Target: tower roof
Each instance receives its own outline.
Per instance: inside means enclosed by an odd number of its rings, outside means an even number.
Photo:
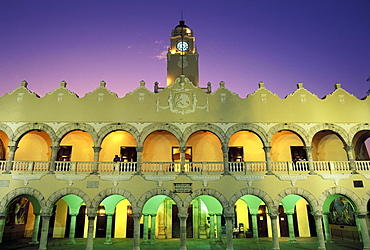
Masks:
[[[176,36],[183,35],[192,36],[192,31],[186,24],[185,26],[185,22],[184,20],[180,20],[179,23],[172,32],[172,36]]]

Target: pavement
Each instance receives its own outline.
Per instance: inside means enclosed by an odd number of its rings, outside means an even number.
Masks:
[[[253,239],[249,238],[244,238],[240,239],[233,239],[234,250],[271,250],[273,246],[271,238],[260,238],[260,242],[257,244],[253,243]],[[297,243],[289,243],[289,238],[279,238],[280,250],[290,250],[294,249],[311,250],[318,248],[317,239],[316,237],[308,238],[296,238]],[[86,248],[86,239],[78,238],[80,239],[76,239],[76,244],[69,245],[67,239],[49,239],[47,249],[56,250],[80,250]],[[112,239],[113,245],[104,245],[104,238],[95,238],[93,249],[102,249],[106,250],[113,249],[133,249],[133,239]],[[180,243],[179,239],[157,239],[156,244],[140,245],[140,250],[165,250],[180,249]],[[226,245],[224,244],[211,245],[207,239],[187,239],[187,250],[226,250]],[[340,250],[363,249],[363,243],[356,241],[334,239],[334,243],[326,243],[326,250]],[[38,245],[28,245],[29,239],[21,239],[13,242],[5,242],[0,245],[0,250],[14,250],[19,249],[30,250],[34,250],[38,249]]]

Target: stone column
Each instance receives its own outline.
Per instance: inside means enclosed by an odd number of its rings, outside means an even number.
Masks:
[[[350,163],[350,167],[352,175],[353,174],[358,174],[358,173],[356,169],[353,155],[353,148],[355,147],[348,145],[343,148],[346,150],[348,159]]]
[[[112,220],[113,214],[106,214],[107,219],[106,226],[106,239],[104,243],[105,244],[112,244],[111,236],[112,234]]]
[[[222,148],[223,153],[224,169],[224,175],[230,175],[229,168],[228,159],[229,161],[228,156],[229,147],[227,145],[223,145]]]
[[[233,250],[233,227],[234,229],[233,223],[233,219],[234,215],[232,214],[224,214],[224,217],[226,221],[226,232],[227,248],[225,249],[229,250]]]
[[[180,164],[181,162],[180,174],[184,174],[185,172],[185,155],[186,147],[181,147],[179,148],[180,150]]]
[[[186,222],[188,215],[188,213],[178,213],[178,216],[180,220],[180,250],[186,250]]]
[[[142,244],[149,244],[148,235],[148,216],[150,215],[144,214],[143,227],[143,240]]]
[[[215,229],[214,218],[214,214],[209,214],[210,216],[210,230],[209,228],[210,232],[209,234],[210,236],[210,244],[215,244]]]
[[[7,215],[6,213],[0,213],[0,245],[2,242],[4,231],[5,223]]]
[[[324,237],[322,225],[322,214],[318,213],[314,214],[316,229],[318,241],[318,249],[326,249]]]
[[[221,214],[216,214],[216,224],[217,234],[217,238],[216,242],[220,244],[222,243],[222,234],[221,219]]]
[[[259,243],[258,232],[258,225],[257,214],[251,214],[252,224],[253,240],[254,243]]]
[[[272,234],[273,246],[273,250],[278,250],[280,249],[279,244],[278,232],[277,221],[278,216],[274,214],[269,214],[271,221]]]
[[[328,243],[332,243],[335,241],[332,241],[331,234],[329,226],[328,215],[328,213],[323,213],[322,217],[323,221],[324,230],[325,236],[325,242]]]
[[[136,147],[137,157],[137,167],[136,172],[137,170],[136,174],[140,174],[141,173],[141,169],[142,157],[143,147]]]
[[[94,153],[94,168],[92,173],[95,174],[99,173],[98,172],[98,168],[99,156],[99,152],[100,152],[102,148],[99,146],[95,146],[93,147]]]
[[[151,222],[150,239],[150,244],[156,244],[156,214],[152,214],[151,217]]]
[[[47,248],[48,234],[49,226],[49,222],[51,217],[50,214],[42,214],[42,224],[41,235],[40,239],[39,250],[46,250]]]
[[[73,244],[77,243],[75,241],[75,236],[76,220],[77,214],[70,214],[71,218],[70,222],[69,239],[68,245],[69,244]]]
[[[51,147],[50,145],[51,151],[50,165],[49,172],[52,173],[55,171],[55,162],[57,159],[57,154],[60,147],[57,145],[52,145]]]
[[[363,249],[370,249],[370,241],[369,234],[367,229],[368,229],[366,221],[366,212],[364,213],[359,213],[357,216],[359,220],[361,229],[360,231],[363,244]]]
[[[289,242],[292,243],[297,243],[297,241],[295,239],[294,225],[293,214],[291,213],[287,213],[288,226],[289,232],[289,238],[290,238]]]
[[[8,146],[9,150],[8,158],[7,163],[7,168],[5,172],[7,174],[9,174],[11,170],[12,166],[12,161],[14,160],[15,152],[16,151],[18,147],[16,146]]]
[[[313,146],[305,146],[304,148],[306,152],[308,162],[309,166],[309,174],[311,175],[315,175],[317,174],[314,170],[313,162],[312,157],[312,152]]]
[[[271,162],[270,153],[272,147],[270,146],[266,146],[263,148],[265,152],[266,163],[267,165],[267,173],[265,174],[270,175],[274,175],[273,171],[272,170]]]
[[[34,213],[35,216],[34,221],[34,225],[33,230],[31,243],[30,241],[29,244],[37,244],[39,243],[38,238],[39,229],[40,221],[41,216],[40,213]]]
[[[141,213],[133,213],[132,216],[134,220],[134,243],[133,250],[140,250],[140,219],[142,215]]]
[[[92,250],[93,248],[94,229],[94,227],[96,215],[88,215],[88,230],[87,237],[86,250]]]

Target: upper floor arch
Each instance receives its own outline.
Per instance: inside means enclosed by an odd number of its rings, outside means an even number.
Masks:
[[[138,146],[142,146],[143,145],[145,140],[152,132],[159,131],[167,131],[173,134],[181,145],[182,139],[182,134],[180,129],[174,125],[169,123],[160,123],[156,124],[151,124],[147,126],[142,130],[140,138],[138,141]]]
[[[19,127],[14,133],[13,137],[15,142],[19,143],[20,139],[27,133],[31,131],[43,131],[48,134],[50,138],[53,143],[56,142],[57,138],[55,133],[54,131],[49,125],[41,123],[28,123]]]
[[[296,124],[290,124],[286,123],[282,124],[283,123],[279,124],[278,124],[269,129],[268,133],[267,134],[267,139],[270,144],[271,142],[273,137],[277,132],[284,131],[290,131],[296,134],[302,141],[305,146],[310,145],[310,143],[308,139],[308,135],[306,131],[300,126]],[[270,146],[272,145],[268,145],[266,146]]]
[[[98,142],[98,135],[93,126],[90,125],[85,123],[68,123],[58,129],[56,133],[57,141],[60,142],[66,134],[73,131],[80,130],[86,132],[90,134],[94,142],[94,145],[99,145]]]
[[[348,134],[343,128],[338,125],[334,124],[330,124],[324,123],[326,124],[320,124],[313,127],[309,130],[308,137],[309,141],[312,142],[314,137],[318,132],[323,131],[331,131],[338,135],[338,136],[343,142],[346,146],[349,145],[351,145],[350,141],[351,141]]]
[[[265,130],[261,127],[255,124],[236,124],[232,126],[226,131],[225,137],[226,136],[227,141],[230,141],[230,138],[236,133],[240,131],[248,131],[252,132],[258,136],[263,143],[264,146],[266,146],[270,143],[268,143],[267,134]]]
[[[138,130],[132,125],[124,123],[126,124],[115,123],[117,124],[109,124],[105,126],[100,129],[97,135],[98,139],[97,140],[97,146],[102,144],[102,142],[107,135],[113,132],[118,131],[124,131],[129,133],[134,137],[136,142],[139,142],[140,138],[140,135]]]
[[[226,139],[225,134],[221,128],[216,125],[212,124],[195,124],[185,129],[183,136],[183,141],[185,145],[191,135],[199,131],[208,131],[212,133],[217,136],[223,146],[227,146],[227,142]]]
[[[3,131],[9,139],[13,139],[14,140],[13,130],[7,125],[2,123],[0,123],[0,131]]]

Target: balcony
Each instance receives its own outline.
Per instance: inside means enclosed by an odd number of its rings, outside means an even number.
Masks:
[[[97,162],[97,173],[108,174],[108,173],[117,174],[133,174],[139,172],[142,174],[161,173],[168,173],[177,174],[181,172],[195,174],[204,174],[221,173],[225,172],[224,162],[187,162],[183,165],[179,162],[143,162],[139,164],[136,162]],[[84,173],[89,173],[94,172],[94,162],[58,161],[54,162],[54,172],[75,174]],[[352,172],[349,161],[312,161],[313,171],[317,173],[330,173],[343,174]],[[24,172],[31,173],[50,172],[52,161],[12,161],[10,171],[19,173]],[[256,174],[259,172],[264,175],[268,170],[267,161],[260,161],[256,162],[228,162],[229,173],[247,174],[251,173]],[[304,173],[309,172],[309,161],[303,161],[293,162],[291,161],[270,161],[271,171],[277,174],[282,173]],[[354,161],[355,170],[358,172],[370,171],[370,161]],[[7,171],[7,161],[0,161],[0,171]],[[140,164],[140,169],[137,168]]]

